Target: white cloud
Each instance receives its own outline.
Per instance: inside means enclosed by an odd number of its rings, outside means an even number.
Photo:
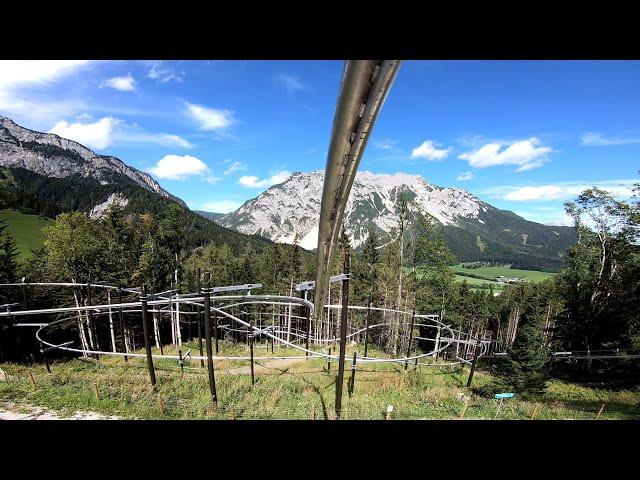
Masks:
[[[424,158],[428,160],[442,160],[447,157],[452,149],[451,147],[445,148],[440,148],[431,140],[424,141],[420,146],[413,149],[411,154],[411,158]]]
[[[303,90],[304,86],[298,77],[292,75],[284,74],[280,74],[275,77],[275,82],[280,85],[284,87],[289,93],[295,93],[296,91]]]
[[[480,168],[485,168],[500,165],[518,165],[517,172],[529,170],[542,166],[547,159],[547,154],[553,151],[551,147],[545,146],[537,146],[540,142],[538,138],[533,137],[526,140],[517,141],[507,144],[495,142],[486,144],[469,152],[465,152],[457,157],[467,161],[471,167]]]
[[[215,201],[211,201],[203,204],[202,209],[206,211],[218,213],[229,213],[239,208],[242,204],[242,202],[231,200],[217,200]]]
[[[188,155],[181,156],[172,154],[164,156],[156,165],[148,170],[159,178],[175,180],[183,180],[190,176],[202,175],[210,173],[209,167],[202,161],[196,157]]]
[[[246,165],[238,161],[234,161],[224,172],[224,175],[228,175],[237,171],[245,170],[246,169]]]
[[[159,81],[161,83],[166,83],[172,81],[181,82],[185,76],[185,72],[176,72],[174,68],[165,64],[163,61],[157,61],[152,64],[151,68],[147,74],[147,78]]]
[[[198,122],[201,130],[209,130],[216,131],[225,129],[235,122],[232,111],[228,110],[223,110],[210,108],[199,105],[193,104],[187,102],[187,112],[194,120]]]
[[[532,186],[509,186],[495,187],[482,192],[493,198],[497,198],[505,200],[518,202],[539,201],[568,200],[576,197],[584,191],[590,188],[595,187],[606,191],[619,198],[631,198],[633,195],[633,186],[638,180],[613,180],[588,183],[589,182],[562,182],[555,184]]]
[[[475,177],[474,176],[473,172],[469,171],[468,171],[461,174],[456,177],[458,181],[465,181],[470,180]]]
[[[52,122],[64,116],[72,116],[85,107],[84,101],[73,99],[57,99],[45,98],[33,91],[34,88],[42,88],[47,87],[65,77],[71,75],[87,65],[88,61],[67,61],[1,60],[0,65],[0,111],[11,116],[16,120],[30,123],[31,128],[43,129]],[[22,90],[29,89],[28,94]]]
[[[119,121],[111,117],[105,117],[93,123],[85,123],[79,122],[69,123],[66,121],[59,121],[47,132],[59,135],[61,137],[73,140],[87,147],[100,150],[109,147],[113,141],[112,135],[115,126]]]
[[[393,148],[397,142],[397,141],[386,138],[385,139],[379,140],[375,142],[374,143],[374,147],[375,147],[382,150],[389,150]]]
[[[596,132],[587,132],[582,135],[582,140],[581,144],[584,146],[607,146],[618,145],[633,144],[640,143],[640,137],[607,137],[600,133]]]
[[[114,142],[131,143],[147,143],[170,147],[192,148],[193,146],[189,141],[177,135],[172,134],[160,133],[155,134],[151,133],[123,133],[125,132],[114,135]]]
[[[514,213],[530,221],[538,222],[539,223],[550,226],[574,226],[573,218],[566,214],[562,206],[551,209],[518,210],[514,210]]]
[[[101,150],[116,144],[130,143],[155,144],[170,147],[192,148],[191,143],[177,135],[162,133],[148,133],[140,130],[136,125],[132,126],[127,124],[123,121],[112,117],[106,117],[91,123],[92,115],[83,114],[75,117],[76,122],[59,121],[48,131],[62,137],[76,141],[90,148]]]
[[[18,87],[30,85],[44,85],[49,84],[63,77],[76,71],[82,66],[86,65],[89,61],[62,60],[64,61],[52,60],[38,61],[30,60],[2,60],[0,63],[0,91],[4,91]]]
[[[136,87],[136,80],[129,74],[125,76],[114,77],[107,80],[102,83],[100,87],[107,87],[115,89],[121,91],[134,91]]]
[[[242,176],[239,180],[239,184],[244,186],[248,188],[260,188],[269,187],[273,185],[283,183],[292,173],[288,171],[285,170],[274,173],[271,177],[260,180],[258,176]]]
[[[217,177],[213,175],[210,175],[205,178],[205,179],[208,183],[212,184],[216,184],[220,181],[220,177]]]

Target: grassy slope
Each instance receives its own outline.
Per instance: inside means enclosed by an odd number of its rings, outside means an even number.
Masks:
[[[2,364],[1,368],[13,378],[0,382],[0,400],[44,406],[64,414],[85,410],[128,418],[180,419],[195,418],[270,418],[299,419],[334,417],[333,411],[337,362],[332,363],[330,375],[324,372],[325,360],[291,361],[285,366],[262,369],[253,388],[248,374],[247,361],[226,361],[215,364],[219,406],[216,411],[210,408],[206,369],[194,362],[187,368],[183,380],[174,360],[155,361],[159,388],[157,394],[152,394],[143,360],[130,360],[128,366],[120,359],[102,357],[101,362],[77,360],[54,362],[50,376],[42,365]],[[493,419],[498,402],[471,394],[464,387],[468,373],[468,366],[462,373],[459,367],[409,369],[409,373],[403,373],[400,364],[365,364],[358,368],[353,399],[347,398],[348,367],[345,372],[344,408],[348,419],[382,419],[387,405],[392,404],[395,408],[392,418],[411,419],[453,419],[459,417],[463,404],[458,395],[463,392],[471,397],[465,419]],[[613,391],[589,388],[552,381],[545,397],[541,399],[537,419],[593,419],[602,402],[607,404],[601,419],[640,419],[637,403],[638,390]],[[501,418],[528,419],[535,405],[517,397],[506,402]],[[474,378],[474,387],[490,381],[490,376],[480,370]],[[296,350],[276,350],[276,354],[296,355]],[[245,346],[233,347],[236,354],[247,354]],[[256,347],[256,356],[265,354],[264,344]],[[30,370],[38,386],[33,386],[28,376]],[[99,399],[95,399],[94,382],[98,388]],[[231,375],[230,367],[239,373]]]
[[[6,219],[10,230],[16,242],[19,255],[24,256],[28,255],[30,249],[37,249],[42,247],[44,239],[44,235],[40,232],[42,228],[52,223],[52,220],[36,215],[24,214],[12,209],[0,210],[0,218]]]
[[[456,275],[454,279],[458,282],[462,282],[466,281],[470,286],[477,285],[490,285],[494,287],[494,290],[500,290],[504,288],[504,285],[498,283],[490,280],[481,279],[477,278],[469,277],[461,275]]]

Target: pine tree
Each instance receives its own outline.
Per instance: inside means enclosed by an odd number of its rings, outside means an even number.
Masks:
[[[378,238],[375,228],[370,227],[368,235],[363,248],[362,259],[362,284],[367,296],[370,295],[374,304],[378,303],[379,290],[378,281],[379,277],[378,266],[379,261],[378,244]]]
[[[17,254],[15,240],[8,229],[8,225],[5,219],[0,219],[0,283],[10,283],[14,281],[16,277],[17,265],[16,260]]]
[[[546,314],[545,300],[540,293],[539,287],[535,286],[532,294],[528,299],[521,316],[516,338],[513,344],[507,351],[507,356],[494,366],[493,372],[500,378],[499,386],[512,387],[517,393],[537,395],[543,393],[546,388],[544,365],[548,357],[548,353],[544,347],[543,326]]]

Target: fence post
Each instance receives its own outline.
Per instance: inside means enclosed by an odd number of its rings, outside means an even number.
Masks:
[[[342,282],[342,303],[340,327],[339,356],[338,373],[336,383],[336,391],[335,404],[336,418],[340,420],[341,412],[343,385],[346,348],[346,332],[348,315],[349,295],[349,282],[350,260],[350,254],[347,248],[344,252],[343,272],[346,277]]]
[[[147,306],[147,297],[146,286],[142,284],[141,291],[141,296],[140,296],[142,315],[143,331],[145,347],[147,362],[151,383],[154,389],[156,389],[156,380],[151,349],[150,339],[148,311]]]
[[[307,352],[305,352],[305,356],[309,355],[308,349],[309,350],[310,343],[311,327],[311,317],[310,313],[311,311],[309,307],[305,305],[306,319],[307,328],[306,341],[306,346]],[[304,298],[306,301],[307,292],[305,289],[304,294]]]
[[[353,357],[351,371],[351,375],[349,387],[349,398],[351,398],[353,394],[355,385],[356,363],[357,365],[357,352],[353,352]]]
[[[52,373],[50,367],[48,360],[43,347],[43,343],[41,341],[40,343],[40,351],[43,357],[47,371],[49,372],[47,373]]]
[[[537,403],[535,403],[532,413],[530,417],[531,421],[532,420],[536,417],[539,406],[539,404]]]
[[[413,331],[415,319],[415,307],[412,313],[410,326],[408,343],[406,357],[407,358],[410,356],[413,337]],[[404,371],[406,371],[408,366],[408,360],[406,360],[404,366]]]
[[[217,356],[219,352],[219,342],[218,321],[217,312],[214,311],[213,317],[214,325],[213,324],[214,332],[213,330],[215,345],[215,350]],[[216,304],[214,301],[214,308]]]
[[[250,350],[251,374],[251,382],[253,386],[255,384],[254,369],[254,343],[253,334],[249,334],[249,346]]]
[[[124,358],[124,362],[128,362],[126,342],[125,337],[125,333],[123,313],[122,307],[118,307],[119,324],[121,335],[121,343],[122,351],[125,353]],[[122,291],[121,287],[118,287],[118,304],[122,304]]]
[[[368,338],[369,330],[370,318],[371,310],[372,296],[371,291],[369,294],[366,319],[365,337],[364,354],[365,358],[367,356],[368,348]]]
[[[330,371],[331,359],[331,347],[329,347],[327,361],[327,373],[328,375]]]
[[[205,288],[203,289],[204,299],[204,317],[206,341],[207,361],[208,375],[211,397],[212,403],[217,406],[217,395],[216,390],[214,369],[212,356],[211,327],[211,320],[210,315],[211,301],[210,297],[211,293],[210,282],[210,272],[204,272],[204,280]]]
[[[467,383],[467,388],[471,387],[473,377],[477,362],[480,350],[481,343],[480,339],[478,339],[474,350],[474,355]]]
[[[468,407],[469,399],[465,400],[462,412],[461,411],[460,419],[464,419],[464,417],[468,408]]]
[[[606,404],[602,403],[600,408],[595,417],[595,419],[598,419],[602,413],[606,405]]]
[[[204,367],[204,359],[201,357],[204,357],[203,348],[201,320],[201,311],[199,303],[197,306],[197,329],[199,345],[200,359],[200,364],[203,369]],[[200,283],[201,269],[197,267],[197,277],[196,281],[197,287],[197,292],[198,296],[202,294]]]

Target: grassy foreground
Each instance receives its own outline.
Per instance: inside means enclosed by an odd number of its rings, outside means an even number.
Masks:
[[[89,411],[133,419],[333,419],[337,362],[332,362],[330,373],[326,373],[326,361],[320,359],[304,360],[259,360],[256,369],[256,383],[252,388],[247,361],[216,361],[218,408],[211,408],[206,369],[199,366],[199,361],[188,363],[182,379],[177,361],[159,360],[155,362],[158,385],[157,393],[152,391],[144,359],[130,359],[127,365],[122,358],[102,357],[100,361],[80,359],[54,362],[50,375],[43,365],[4,364],[0,366],[10,378],[0,381],[0,401],[46,407],[64,415],[70,415],[77,411]],[[498,401],[477,396],[464,387],[468,374],[468,367],[421,367],[415,370],[411,364],[406,373],[400,364],[362,364],[358,366],[353,397],[349,399],[347,390],[351,361],[346,364],[343,403],[343,419],[383,419],[387,405],[393,405],[392,419],[459,419],[464,407],[462,393],[469,398],[465,419],[494,419]],[[640,390],[614,391],[584,387],[553,380],[544,398],[531,402],[518,397],[505,401],[499,419],[529,419],[535,409],[537,419],[594,419],[602,403],[606,404],[600,419],[640,419]],[[248,349],[241,344],[221,350],[221,354],[246,355]],[[490,381],[490,375],[480,370],[474,378],[474,387]],[[275,349],[275,355],[298,355],[295,349]],[[271,351],[258,344],[255,356],[264,356]],[[173,348],[165,347],[164,354],[173,353]],[[197,353],[196,343],[190,345]]]

